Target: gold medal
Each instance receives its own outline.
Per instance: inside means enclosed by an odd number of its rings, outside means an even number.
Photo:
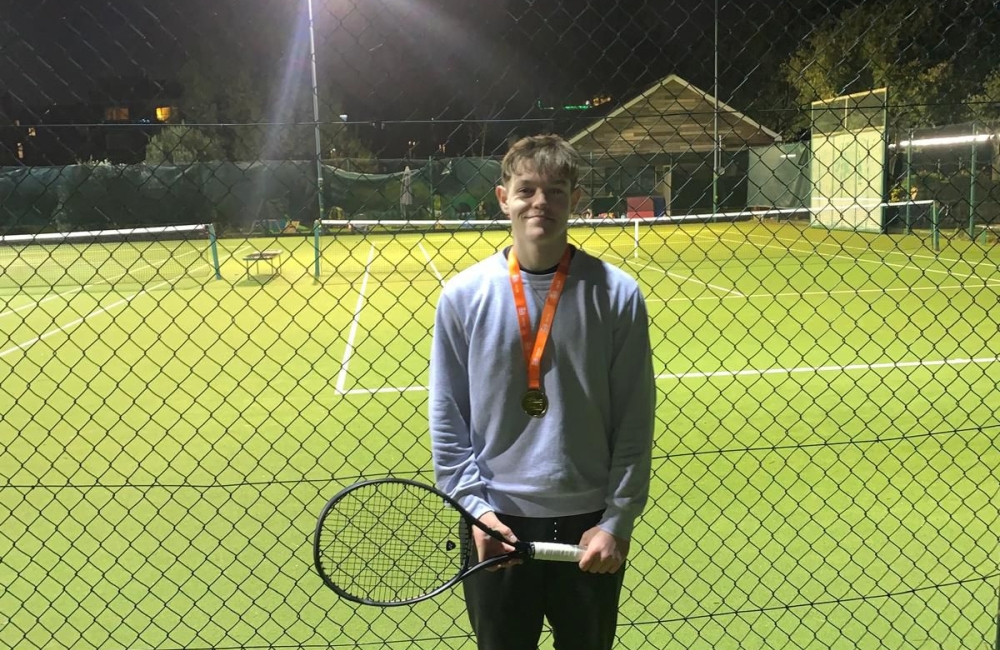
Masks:
[[[571,255],[571,248],[567,246],[563,254],[552,282],[540,320],[538,333],[532,343],[531,329],[523,286],[520,275],[520,269],[514,249],[510,250],[508,260],[510,281],[514,297],[522,343],[522,348],[528,372],[528,390],[522,398],[522,408],[531,417],[540,418],[547,412],[548,400],[541,388],[541,359],[552,325],[558,303],[566,283]]]
[[[522,399],[522,409],[530,416],[536,418],[540,418],[547,412],[548,402],[546,395],[540,390],[528,390],[524,395]]]

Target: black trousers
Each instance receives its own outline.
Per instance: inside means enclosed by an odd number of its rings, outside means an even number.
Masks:
[[[611,650],[615,638],[619,601],[625,568],[624,564],[615,574],[594,574],[581,571],[576,563],[565,562],[531,561],[495,571],[481,571],[465,579],[463,585],[469,619],[480,650],[536,650],[545,618],[549,621],[556,650]],[[511,528],[518,539],[529,541],[551,541],[576,544],[585,531],[597,524],[601,516],[599,512],[585,515],[548,519],[523,518],[497,513],[499,519]],[[472,544],[471,552],[476,562],[476,549]]]

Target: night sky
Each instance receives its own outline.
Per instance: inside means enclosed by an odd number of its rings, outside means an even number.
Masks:
[[[540,0],[315,0],[317,45],[321,82],[334,85],[362,107],[409,117],[416,111],[428,117],[452,103],[485,97],[527,105],[544,96],[547,102],[575,102],[600,92],[625,93],[682,68],[696,83],[711,84],[712,17],[712,3],[702,0],[591,2]],[[109,76],[146,74],[169,79],[181,62],[205,49],[215,57],[245,60],[256,66],[281,69],[289,56],[301,55],[303,64],[308,50],[294,46],[306,18],[306,0],[189,0],[110,2],[106,0],[0,0],[0,84],[28,104],[83,101]],[[745,1],[720,0],[722,38],[747,31],[748,17]],[[775,32],[774,7],[790,3],[773,0],[754,0],[750,19],[756,31]]]
[[[320,88],[337,96],[351,121],[522,120],[536,114],[532,107],[577,104],[606,93],[619,103],[668,74],[677,74],[709,92],[713,91],[713,0],[314,0]],[[37,107],[54,104],[105,103],[117,99],[108,79],[146,77],[171,82],[185,63],[254,70],[269,106],[278,106],[290,89],[310,91],[307,0],[0,0],[0,97],[6,92],[8,105]],[[854,2],[846,0],[719,0],[720,98],[752,114],[756,92],[814,24]],[[308,113],[283,118],[309,121]]]

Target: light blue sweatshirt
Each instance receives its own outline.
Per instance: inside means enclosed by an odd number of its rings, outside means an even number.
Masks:
[[[436,312],[429,372],[429,426],[437,487],[457,500],[477,518],[489,511],[529,517],[565,516],[605,510],[599,527],[627,539],[648,498],[656,396],[645,302],[636,281],[625,272],[578,249],[572,259],[566,286],[559,302],[541,365],[542,387],[549,399],[548,412],[538,420],[525,414],[520,404],[528,382],[513,294],[508,277],[506,251],[499,252],[454,276],[442,290]],[[554,273],[534,274],[521,271],[532,327],[532,342]]]

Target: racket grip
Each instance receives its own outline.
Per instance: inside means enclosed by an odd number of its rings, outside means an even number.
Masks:
[[[541,542],[532,542],[533,558],[537,560],[573,562],[579,562],[582,558],[585,551],[582,547],[575,545],[557,543]]]

